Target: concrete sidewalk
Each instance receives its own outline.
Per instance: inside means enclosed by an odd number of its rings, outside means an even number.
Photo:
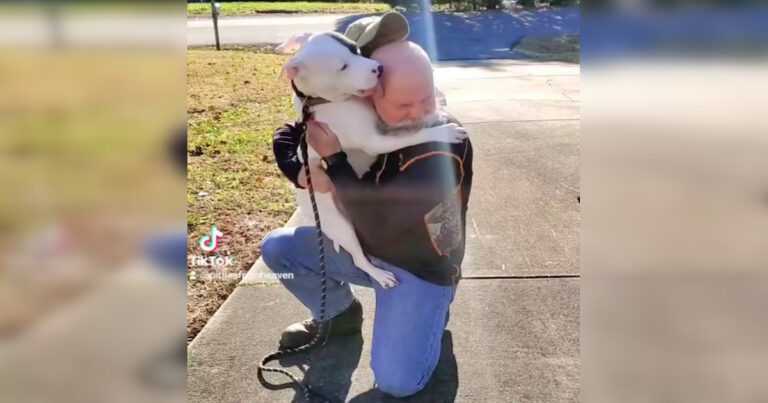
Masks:
[[[579,66],[566,64],[501,61],[443,63],[436,68],[437,85],[447,94],[448,108],[468,129],[475,148],[475,179],[468,220],[468,245],[463,279],[452,307],[451,320],[443,338],[441,362],[427,389],[403,401],[415,402],[562,402],[579,400],[579,323],[578,214],[579,98]],[[302,400],[293,390],[267,391],[256,380],[256,368],[260,359],[275,348],[280,331],[289,324],[307,317],[307,311],[279,285],[259,274],[268,270],[259,262],[189,347],[188,393],[190,402],[273,402]],[[374,302],[372,289],[355,288],[366,310],[362,335],[333,341],[324,349],[313,353],[313,367],[302,366],[307,357],[297,357],[286,362],[298,376],[307,376],[313,387],[341,401],[358,402],[393,401],[372,390],[373,376],[369,364]]]

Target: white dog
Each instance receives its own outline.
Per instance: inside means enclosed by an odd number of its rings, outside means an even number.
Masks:
[[[421,143],[435,141],[456,143],[464,140],[466,136],[464,129],[452,123],[424,129],[404,135],[383,135],[377,127],[377,116],[371,105],[356,96],[367,95],[377,84],[382,68],[376,61],[360,56],[354,43],[339,34],[330,32],[303,37],[298,40],[306,41],[295,56],[287,62],[283,71],[300,93],[294,95],[294,105],[300,115],[305,102],[311,98],[321,98],[330,102],[320,103],[312,102],[310,109],[316,121],[324,123],[337,135],[342,148],[348,155],[349,162],[360,178],[367,171],[378,155]],[[316,193],[316,199],[325,235],[333,241],[337,253],[340,245],[351,255],[355,265],[367,273],[384,288],[395,286],[398,282],[392,273],[378,268],[369,262],[362,249],[352,224],[336,207],[330,194]],[[297,189],[297,202],[303,223],[313,222],[312,213],[308,190]],[[321,157],[310,146],[307,153],[311,164],[317,164]],[[296,36],[292,42],[281,45],[281,50],[295,46]]]

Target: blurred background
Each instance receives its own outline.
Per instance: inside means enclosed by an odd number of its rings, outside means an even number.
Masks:
[[[768,357],[768,318],[763,312],[768,286],[768,124],[764,116],[768,80],[765,74],[768,60],[768,9],[763,1],[626,1],[589,1],[583,3],[582,57],[583,113],[581,262],[584,270],[581,293],[582,400],[589,402],[759,402],[768,400],[768,390],[763,375]]]
[[[184,6],[149,2],[29,2],[4,2],[0,7],[0,213],[0,402],[177,401],[184,398],[184,249],[174,255],[169,241],[175,236],[185,237],[184,191],[185,149],[177,146],[185,131],[184,98]]]

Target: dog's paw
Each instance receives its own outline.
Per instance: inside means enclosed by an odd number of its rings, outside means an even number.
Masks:
[[[466,129],[454,123],[450,123],[432,128],[436,130],[430,132],[431,141],[454,143],[458,143],[464,141],[468,136]]]
[[[382,270],[378,270],[375,272],[370,274],[373,279],[383,288],[385,289],[394,287],[398,285],[398,281],[394,274],[388,271]]]

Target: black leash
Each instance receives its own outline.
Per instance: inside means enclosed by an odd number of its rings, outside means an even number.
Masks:
[[[327,285],[326,278],[325,251],[319,213],[315,196],[308,159],[307,132],[307,122],[311,115],[309,97],[303,96],[302,119],[299,125],[302,134],[300,144],[306,179],[314,216],[319,256],[319,265],[321,277],[321,291],[320,310],[318,322],[318,331],[310,342],[297,348],[280,350],[269,354],[263,358],[258,367],[257,373],[259,381],[265,388],[273,390],[282,389],[293,384],[301,389],[306,402],[311,403],[311,396],[315,395],[322,403],[331,403],[331,400],[320,394],[313,391],[309,385],[299,380],[287,370],[279,367],[267,367],[267,363],[299,353],[307,351],[319,344],[320,347],[324,346],[330,333],[331,322],[325,323],[325,312]],[[270,383],[263,377],[263,372],[270,372],[283,374],[292,381],[288,384],[279,385]],[[311,365],[311,356],[308,356],[307,365]],[[299,94],[303,94],[293,85],[294,90]]]

